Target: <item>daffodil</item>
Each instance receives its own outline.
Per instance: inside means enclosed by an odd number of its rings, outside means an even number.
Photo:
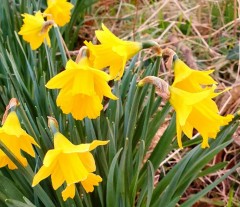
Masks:
[[[69,60],[66,65],[66,70],[60,73],[51,79],[46,85],[47,88],[52,89],[61,89],[59,94],[57,98],[57,104],[62,110],[65,114],[71,113],[75,119],[81,120],[86,117],[92,119],[97,118],[100,114],[100,112],[103,108],[102,102],[103,96],[105,96],[116,101],[117,97],[112,94],[111,89],[107,83],[110,79],[109,75],[102,71],[89,67],[88,59],[84,56],[79,63]]]
[[[33,148],[32,145],[39,147],[39,146],[34,139],[34,138],[27,134],[25,130],[22,129],[19,120],[15,111],[11,111],[8,115],[3,125],[0,129],[0,140],[6,147],[16,158],[23,166],[27,166],[28,163],[26,159],[21,152],[22,151],[23,151],[35,158],[35,153]],[[1,150],[0,151],[0,167],[3,167],[7,165],[10,170],[17,169],[17,167],[7,155]]]
[[[152,76],[148,76],[143,79],[139,81],[138,86],[141,87],[147,83],[155,85],[156,89],[156,93],[164,99],[169,99],[170,104],[172,105],[176,112],[176,119],[177,139],[179,147],[182,148],[182,131],[188,138],[192,138],[193,133],[193,129],[196,129],[203,138],[202,144],[202,148],[209,147],[208,140],[210,138],[216,138],[217,134],[220,130],[220,127],[228,124],[232,119],[234,115],[221,116],[217,106],[213,99],[220,94],[215,92],[216,87],[215,84],[216,83],[210,75],[214,71],[199,71],[191,69],[183,62],[181,60],[177,59],[174,64],[174,68],[175,78],[173,84],[170,86],[163,80],[157,77]]]
[[[216,138],[221,126],[227,125],[231,121],[233,117],[232,115],[227,115],[226,117],[219,115],[219,111],[217,105],[212,99],[220,94],[215,92],[215,85],[211,85],[216,83],[209,75],[214,71],[198,71],[190,69],[186,64],[179,59],[175,61],[174,69],[175,77],[173,84],[169,88],[171,96],[169,100],[171,104],[174,108],[176,112],[177,138],[179,146],[182,148],[182,140],[181,142],[182,131],[187,137],[191,138],[193,133],[194,128],[200,133],[203,139],[202,148],[209,147],[208,138]]]
[[[23,21],[24,23],[18,33],[20,35],[22,35],[24,40],[30,43],[31,48],[34,50],[40,47],[45,40],[50,47],[50,40],[49,35],[48,33],[53,24],[53,22],[51,21],[45,21],[44,18],[43,14],[39,11],[34,15],[26,14],[26,13],[21,15],[24,17]]]
[[[182,148],[182,140],[181,142],[182,131],[188,138],[192,138],[193,131],[194,127],[201,135],[203,139],[202,144],[202,148],[209,147],[208,138],[216,138],[217,134],[220,130],[220,127],[228,124],[232,120],[233,116],[228,114],[226,117],[219,115],[218,108],[216,104],[212,99],[219,94],[214,92],[215,87],[211,87],[206,89],[201,92],[196,92],[194,93],[188,92],[173,86],[170,86],[170,92],[171,96],[169,101],[174,108],[176,112],[177,139],[180,148]]]
[[[122,40],[117,37],[110,31],[108,29],[103,23],[102,25],[102,29],[104,30],[99,30],[95,31],[97,39],[99,40],[101,44],[99,45],[94,45],[90,42],[85,41],[84,43],[88,48],[90,52],[90,59],[92,63],[94,68],[102,69],[106,67],[110,66],[109,70],[110,72],[111,79],[119,79],[122,77],[124,70],[126,62],[141,50],[143,47],[142,43],[139,42],[127,41]]]
[[[54,20],[55,23],[60,26],[63,26],[70,21],[71,13],[71,9],[72,9],[74,5],[69,2],[68,2],[65,0],[48,0],[47,3],[47,7],[44,13],[47,14],[47,19],[50,20]]]
[[[214,72],[212,71],[214,70],[202,71],[194,70],[188,67],[182,60],[178,59],[176,59],[174,63],[174,81],[172,85],[172,86],[176,87],[185,91],[192,92],[200,92],[204,90],[203,86],[217,84],[217,82],[209,75]]]
[[[75,194],[75,184],[81,182],[87,193],[93,191],[93,186],[97,186],[102,180],[100,176],[96,175],[93,173],[96,169],[95,161],[92,154],[89,152],[101,145],[106,145],[109,141],[103,141],[95,140],[89,144],[83,144],[75,145],[70,142],[67,138],[57,131],[54,135],[54,149],[48,151],[45,156],[43,161],[43,165],[34,177],[32,185],[33,186],[37,185],[40,181],[46,178],[51,175],[52,184],[54,189],[58,189],[64,182],[66,185],[66,189],[62,193],[63,198],[65,201],[68,197],[73,198]]]

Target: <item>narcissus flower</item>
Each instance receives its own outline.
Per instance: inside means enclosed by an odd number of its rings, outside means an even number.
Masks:
[[[101,145],[106,145],[109,141],[102,141],[96,140],[89,144],[83,144],[75,145],[70,142],[67,138],[57,131],[54,135],[54,149],[48,151],[43,161],[43,165],[34,177],[32,185],[33,186],[37,185],[40,181],[51,175],[52,184],[54,189],[57,189],[65,182],[67,186],[65,190],[62,193],[63,199],[72,198],[75,196],[75,183],[81,183],[86,191],[87,192],[92,192],[95,186],[97,186],[102,181],[101,177],[93,173],[96,169],[95,161],[92,154],[89,152]]]
[[[44,12],[46,15],[47,13],[47,19],[50,20],[54,20],[55,23],[60,26],[63,26],[70,21],[71,12],[70,12],[74,5],[69,2],[68,2],[65,0],[48,0],[47,3],[47,8]]]
[[[22,35],[24,40],[30,43],[31,48],[34,50],[41,46],[41,44],[46,40],[47,43],[50,47],[50,40],[49,35],[48,33],[53,24],[53,21],[45,21],[44,18],[43,14],[39,11],[34,15],[26,14],[26,13],[21,15],[24,17],[23,21],[24,23],[21,28],[21,30],[17,33],[20,35]]]
[[[207,71],[199,71],[190,69],[186,64],[179,59],[177,59],[174,64],[174,70],[175,78],[173,84],[169,87],[171,96],[169,101],[174,108],[176,112],[177,138],[179,146],[182,147],[182,143],[181,139],[182,131],[187,137],[191,138],[194,128],[200,133],[203,139],[202,148],[209,147],[208,138],[216,138],[221,126],[227,125],[231,121],[233,117],[232,115],[228,115],[225,117],[219,115],[219,111],[217,105],[212,99],[220,94],[214,92],[216,87],[212,84],[216,84],[212,77],[208,76],[213,72],[213,70]]]
[[[181,142],[182,131],[188,138],[192,138],[193,131],[194,127],[201,135],[203,139],[202,148],[209,147],[208,138],[216,138],[217,134],[220,130],[220,127],[228,124],[232,120],[233,116],[228,114],[226,117],[219,115],[218,108],[216,104],[212,99],[219,94],[214,92],[215,88],[214,86],[205,89],[200,92],[191,93],[178,88],[171,85],[170,90],[171,97],[169,101],[174,108],[176,112],[177,139],[180,148],[182,148],[182,140]]]
[[[190,69],[185,63],[178,59],[174,62],[174,68],[175,78],[173,84],[169,87],[167,83],[159,78],[150,76],[148,76],[141,80],[138,85],[142,86],[146,83],[150,83],[155,85],[157,93],[164,99],[169,98],[169,101],[175,110],[176,112],[176,117],[177,139],[179,147],[182,148],[182,131],[188,138],[192,138],[194,128],[199,132],[203,139],[202,144],[202,148],[209,147],[208,138],[216,138],[217,134],[220,130],[220,127],[228,124],[232,119],[234,115],[223,116],[219,115],[219,111],[217,106],[213,99],[220,94],[214,92],[217,87],[213,84],[217,83],[208,75],[214,71],[198,71]]]
[[[102,69],[106,67],[110,66],[109,70],[110,72],[111,79],[119,79],[122,77],[124,70],[125,65],[127,61],[140,51],[143,47],[142,43],[130,41],[126,41],[122,40],[117,37],[110,31],[108,29],[103,23],[102,25],[102,29],[104,30],[99,30],[95,31],[97,39],[99,40],[101,44],[99,45],[94,45],[90,42],[85,41],[84,43],[88,48],[90,52],[90,59],[92,63],[94,68]]]
[[[100,114],[100,112],[103,108],[102,102],[103,96],[105,96],[116,101],[117,97],[112,94],[111,89],[107,83],[110,79],[109,75],[102,71],[89,67],[88,59],[84,56],[79,63],[69,60],[66,65],[66,70],[60,73],[51,79],[46,85],[47,88],[52,89],[61,89],[59,94],[57,98],[57,104],[62,110],[65,114],[71,113],[75,119],[81,120],[86,117],[92,119],[97,118]]]
[[[6,147],[16,158],[23,166],[27,166],[28,163],[25,157],[22,155],[21,150],[25,152],[33,157],[35,157],[35,153],[33,148],[32,145],[39,146],[34,139],[34,138],[27,134],[26,131],[21,128],[16,112],[12,111],[8,115],[3,125],[0,129],[0,140]],[[0,151],[0,167],[3,167],[7,165],[10,170],[17,169],[17,167],[7,155],[1,150]]]

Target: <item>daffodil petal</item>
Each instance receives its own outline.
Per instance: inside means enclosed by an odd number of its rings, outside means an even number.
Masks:
[[[46,167],[48,167],[55,161],[53,160],[57,160],[57,157],[61,154],[62,150],[60,149],[56,149],[52,150],[49,150],[46,154],[44,158],[43,163]]]
[[[108,30],[106,26],[102,24],[102,29],[104,30],[98,30],[95,32],[97,37],[101,44],[99,45],[94,45],[90,42],[85,41],[84,44],[88,47],[90,55],[89,59],[92,61],[92,64],[95,68],[100,69],[104,69],[105,67],[109,67],[111,79],[115,79],[117,80],[121,78],[122,77],[126,62],[136,54],[142,49],[142,43],[130,41],[125,41],[120,39]]]
[[[55,167],[52,172],[51,176],[52,184],[54,190],[58,189],[64,182],[65,180],[65,178],[62,172],[60,167],[57,165],[55,165]]]
[[[0,168],[7,166],[9,166],[7,167],[11,170],[17,169],[17,167],[5,153],[0,149]]]
[[[66,186],[65,190],[62,191],[62,196],[64,201],[65,201],[69,198],[74,198],[75,194],[75,184],[70,184],[72,185],[67,185],[67,188]]]
[[[71,69],[73,70],[66,70],[62,72],[55,76],[47,82],[46,87],[50,89],[58,89],[62,88],[66,85],[70,83],[72,83],[73,78],[75,77],[78,72],[76,69]]]
[[[95,161],[92,154],[90,152],[87,152],[83,153],[79,153],[79,156],[85,168],[86,168],[88,172],[92,172],[96,171],[96,168]]]
[[[99,30],[95,31],[96,36],[99,41],[103,44],[104,43],[108,44],[110,42],[117,44],[119,43],[119,40],[121,42],[119,38],[114,35],[102,22],[102,29],[104,30]]]
[[[58,159],[58,163],[62,173],[68,185],[71,184],[78,182],[79,182],[86,179],[88,175],[88,171],[87,170],[84,166],[79,157],[76,153],[71,153],[73,154],[64,154]],[[72,170],[69,170],[70,169]]]
[[[89,173],[89,174],[86,180],[82,181],[81,182],[82,185],[87,193],[90,192],[92,192],[94,190],[94,186],[98,186],[100,181],[101,182],[102,182],[102,178],[99,176],[92,173]]]
[[[47,177],[51,174],[53,169],[54,169],[55,166],[53,165],[49,167],[42,166],[35,176],[34,176],[32,184],[32,187],[36,186],[38,183]]]

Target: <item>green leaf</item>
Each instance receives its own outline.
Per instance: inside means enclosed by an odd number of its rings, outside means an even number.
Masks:
[[[24,201],[23,199],[23,195],[11,180],[4,176],[0,175],[0,191],[2,195],[0,198],[3,202],[7,199],[12,198],[10,199],[14,199],[20,201]],[[3,197],[4,195],[4,199]]]
[[[236,129],[236,125],[230,125],[223,127],[221,131],[218,135],[216,139],[209,142],[211,147],[207,149],[202,149],[199,145],[186,154],[184,158],[179,162],[168,172],[166,176],[163,177],[156,187],[153,193],[152,206],[155,207],[161,205],[165,206],[173,200],[180,197],[185,191],[188,186],[190,185],[193,180],[197,178],[200,170],[221,150],[232,142],[231,137]]]
[[[202,171],[198,174],[198,177],[202,177],[212,173],[214,173],[219,170],[225,167],[228,163],[229,162],[221,162],[219,163],[218,163],[213,166],[209,167],[206,169]]]
[[[133,176],[131,180],[131,183],[130,187],[131,197],[130,197],[132,205],[134,205],[135,201],[136,198],[135,198],[138,192],[138,182],[140,171],[142,166],[142,162],[144,158],[144,156],[145,144],[143,140],[141,140],[138,146],[136,146],[137,151],[134,162],[135,168],[134,166],[134,171]]]
[[[230,189],[228,202],[227,205],[227,207],[232,207],[233,205],[233,203],[234,191],[232,186]]]
[[[5,202],[8,207],[37,207],[35,205],[31,204],[27,204],[16,200],[10,199],[6,199]]]
[[[62,58],[62,62],[64,66],[66,66],[67,60],[65,49],[64,49],[62,37],[60,32],[58,26],[55,25],[53,28],[54,28],[54,30],[57,40],[60,51],[61,56]]]
[[[190,196],[192,197],[190,198],[181,205],[181,207],[187,207],[191,206],[195,203],[202,197],[205,195],[211,190],[225,179],[231,174],[239,167],[240,167],[240,163],[239,163],[236,165],[223,175],[223,176],[219,178],[211,184],[209,185],[204,189],[198,193],[194,195]]]
[[[148,177],[147,192],[147,200],[146,207],[149,207],[150,206],[151,198],[152,200],[152,195],[154,187],[154,170],[153,166],[149,160],[148,162]]]
[[[23,180],[24,178],[26,183],[27,182],[30,186],[32,183],[33,175],[34,175],[32,170],[29,166],[25,168],[19,163],[15,156],[11,151],[7,150],[6,146],[0,141],[0,148],[13,162],[18,168],[21,172],[23,176]],[[47,206],[51,207],[55,207],[55,206],[52,201],[46,193],[40,186],[41,185],[37,185],[35,188],[35,191],[36,193],[44,204]]]
[[[161,125],[162,124],[164,123],[165,119],[169,112],[171,108],[170,104],[168,102],[163,108],[163,109],[156,114],[151,121],[150,120],[149,127],[147,133],[146,142],[148,143],[145,145],[149,146],[152,139],[157,132],[157,131]],[[173,122],[171,125],[171,129],[173,130],[173,134],[175,132],[174,127],[175,129],[175,126]],[[173,120],[175,120],[174,116],[172,119]],[[164,146],[168,146],[170,145],[166,145]],[[169,139],[171,139],[170,137]]]
[[[226,59],[231,60],[239,60],[240,58],[240,47],[238,43],[233,49],[229,50],[228,55],[227,53]]]
[[[107,180],[108,180],[107,184],[106,199],[106,206],[116,206],[116,202],[118,201],[118,198],[116,194],[116,185],[115,178],[113,178],[117,175],[118,177],[118,172],[117,174],[118,169],[117,164],[118,158],[122,150],[121,148],[117,153],[113,159],[109,169],[109,172]]]

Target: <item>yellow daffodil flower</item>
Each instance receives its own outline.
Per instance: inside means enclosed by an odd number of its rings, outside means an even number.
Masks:
[[[51,175],[52,185],[55,190],[59,188],[66,181],[67,187],[62,193],[63,198],[65,201],[68,197],[73,198],[75,194],[75,183],[81,183],[88,193],[92,191],[94,185],[98,185],[98,183],[102,181],[101,177],[92,173],[97,170],[96,169],[95,161],[92,154],[89,152],[101,145],[105,145],[110,141],[102,141],[96,140],[89,144],[83,144],[75,145],[70,142],[67,138],[57,131],[54,135],[54,149],[50,150],[47,152],[43,161],[43,165],[34,177],[32,185],[33,186],[37,185],[40,181]]]
[[[103,23],[102,25],[102,29],[104,30],[99,30],[95,31],[97,39],[99,40],[101,44],[99,45],[94,45],[90,42],[85,41],[84,43],[88,48],[90,52],[90,59],[92,63],[94,68],[101,69],[110,66],[109,70],[110,72],[111,79],[116,79],[116,80],[121,78],[123,74],[126,62],[136,54],[143,48],[142,43],[130,41],[126,41],[122,40],[117,37],[110,31],[108,29]]]
[[[183,131],[187,137],[192,138],[192,133],[194,128],[200,133],[203,139],[202,148],[209,147],[208,142],[208,138],[215,138],[220,129],[220,127],[226,125],[231,121],[233,117],[232,115],[228,115],[225,117],[219,115],[219,111],[217,105],[212,99],[220,94],[214,92],[215,88],[215,82],[209,75],[214,71],[196,71],[189,68],[185,63],[178,59],[175,63],[174,67],[175,79],[173,83],[169,88],[171,96],[169,100],[171,104],[174,108],[176,112],[177,138],[179,146],[182,148],[182,144],[181,137]],[[211,87],[208,85],[212,85]]]
[[[46,85],[47,88],[52,89],[61,89],[56,101],[58,106],[60,107],[65,114],[71,113],[75,119],[81,120],[86,117],[92,119],[96,118],[100,115],[100,111],[103,109],[102,102],[103,96],[105,96],[116,101],[117,97],[112,94],[111,89],[107,83],[110,79],[109,75],[102,71],[89,67],[88,59],[84,56],[79,63],[69,60],[66,65],[66,70],[60,73],[51,79]]]
[[[34,15],[26,14],[26,13],[21,15],[24,17],[23,21],[24,23],[21,28],[18,34],[23,36],[23,39],[27,42],[29,42],[32,49],[33,50],[34,50],[40,47],[42,43],[46,40],[47,43],[50,47],[50,40],[49,35],[48,33],[53,24],[53,22],[51,21],[45,21],[44,18],[43,14],[39,11]]]
[[[156,93],[164,99],[169,99],[170,104],[172,105],[176,112],[176,119],[177,139],[179,147],[182,148],[182,131],[188,138],[192,138],[194,128],[199,132],[203,139],[202,144],[202,148],[209,147],[208,138],[216,138],[217,134],[220,130],[220,127],[226,125],[233,119],[233,115],[228,115],[224,117],[219,115],[219,111],[217,106],[213,99],[221,93],[214,93],[216,88],[215,83],[216,83],[209,75],[214,71],[198,71],[190,69],[185,63],[178,59],[174,63],[174,68],[175,78],[173,84],[170,86],[163,80],[157,77],[152,76],[148,76],[139,81],[138,86],[141,87],[145,85],[146,83],[150,83],[154,85],[156,89]]]
[[[47,14],[47,19],[50,20],[54,20],[55,23],[60,26],[63,26],[70,21],[71,13],[71,9],[75,6],[69,2],[68,2],[65,0],[48,0],[47,3],[47,7],[44,13]]]
[[[188,67],[182,60],[178,59],[174,61],[174,75],[175,75],[173,84],[171,85],[185,91],[192,92],[200,92],[205,89],[201,86],[208,85],[217,84],[217,82],[209,75],[214,71],[212,70],[206,71],[202,71],[194,70]]]
[[[22,155],[21,150],[25,152],[33,157],[35,157],[34,149],[33,149],[32,145],[39,146],[35,141],[34,138],[27,134],[21,127],[16,112],[12,111],[8,115],[3,125],[0,129],[0,140],[6,147],[16,158],[23,166],[27,166],[28,163],[25,157]],[[7,165],[10,170],[17,169],[17,167],[7,155],[1,150],[0,151],[0,167],[3,167]]]

